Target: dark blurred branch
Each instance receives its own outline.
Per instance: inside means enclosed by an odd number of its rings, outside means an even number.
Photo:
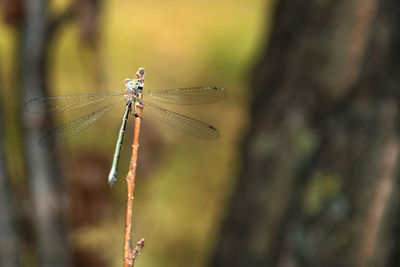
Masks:
[[[82,63],[87,65],[87,61],[91,62],[90,67],[84,69],[88,70],[90,76],[94,74],[94,88],[102,88],[105,83],[105,75],[103,67],[103,60],[100,48],[98,45],[100,37],[99,26],[99,16],[101,9],[103,0],[83,0],[78,3],[80,3],[78,12],[77,17],[79,23],[80,29],[80,38],[82,43],[86,49],[82,51]]]
[[[47,81],[49,59],[51,55],[51,45],[60,29],[73,20],[79,18],[81,33],[81,39],[88,44],[90,48],[95,48],[98,37],[97,20],[102,0],[71,0],[70,5],[63,11],[55,16],[48,12],[48,1],[42,0],[2,0],[2,6],[3,16],[6,23],[20,29],[20,54],[18,59],[19,71],[22,94],[21,104],[32,97],[43,96],[47,95],[48,87]],[[24,134],[24,145],[29,188],[32,198],[30,209],[34,215],[37,244],[41,266],[68,266],[70,261],[65,229],[67,220],[65,215],[64,190],[60,173],[57,167],[56,155],[53,150],[41,149],[38,145],[38,140],[45,130],[45,124],[49,124],[50,118],[31,118],[28,114],[18,115],[23,116],[25,129]],[[99,63],[95,67],[100,69]],[[6,186],[0,188],[5,190]]]
[[[29,117],[29,114],[24,114],[24,120],[26,129],[24,138],[25,152],[27,164],[27,172],[30,177],[29,181],[33,200],[33,208],[35,220],[40,262],[40,266],[68,266],[70,262],[69,248],[66,236],[66,225],[67,219],[64,199],[65,191],[57,160],[53,150],[43,149],[38,146],[38,141],[45,132],[45,125],[51,124],[49,117],[42,119]],[[48,95],[48,81],[47,77],[52,49],[51,45],[57,34],[65,25],[79,16],[86,15],[82,10],[98,10],[100,1],[91,0],[81,1],[73,0],[68,8],[56,15],[49,14],[48,7],[48,1],[42,0],[27,0],[24,10],[24,22],[22,27],[20,68],[21,86],[23,94],[22,103],[33,97]],[[97,24],[93,20],[98,17],[91,12],[89,22],[93,25]],[[91,30],[84,30],[88,35]],[[81,28],[86,27],[81,23]],[[92,30],[96,27],[88,27]]]
[[[67,7],[64,11],[57,15],[51,16],[48,23],[46,37],[50,39],[54,36],[56,32],[69,22],[75,19],[79,19],[80,31],[80,36],[83,41],[91,46],[95,46],[97,42],[98,38],[98,16],[100,9],[102,1],[98,0],[84,0],[80,1],[72,1],[68,8]]]
[[[5,123],[2,112],[3,110],[2,101],[0,101],[0,266],[5,267],[10,267],[19,266],[18,257],[18,237],[15,230],[16,220],[16,211],[13,204],[13,198],[10,192],[9,179],[7,168],[6,169],[7,163],[5,157],[5,146],[4,127]],[[0,92],[2,92],[2,88],[0,88]],[[3,100],[3,95],[0,99]]]
[[[78,9],[79,11],[78,5],[76,1],[74,1],[69,7],[60,14],[57,15],[50,18],[49,21],[47,28],[46,36],[48,39],[52,39],[52,38],[59,29],[66,24],[74,19],[77,15]]]
[[[24,1],[22,0],[4,0],[1,2],[0,0],[0,4],[2,4],[2,8],[3,18],[6,24],[10,25],[11,26],[16,27],[20,26],[24,18],[25,14],[25,10]]]
[[[24,141],[25,155],[29,186],[33,200],[31,209],[34,218],[40,266],[69,266],[69,248],[66,235],[66,225],[67,219],[65,205],[64,188],[54,151],[39,147],[38,140],[43,135],[45,120],[37,118],[34,119],[24,112],[23,116],[25,129]],[[24,24],[22,28],[19,72],[22,92],[21,106],[29,99],[38,96],[47,95],[47,65],[49,53],[48,47],[50,40],[47,35],[49,21],[47,8],[48,0],[28,0],[26,3]]]
[[[81,39],[87,44],[92,47],[95,47],[97,44],[99,32],[98,31],[98,14],[99,16],[102,0],[81,0],[80,3],[79,13],[80,31]]]

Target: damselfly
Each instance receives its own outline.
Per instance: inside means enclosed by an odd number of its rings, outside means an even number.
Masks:
[[[120,103],[125,103],[125,109],[114,155],[113,163],[108,180],[111,185],[115,183],[117,175],[118,163],[125,130],[129,114],[137,115],[136,111],[138,106],[144,107],[145,112],[148,111],[156,118],[172,127],[190,135],[205,139],[217,139],[219,136],[219,132],[214,126],[189,117],[163,108],[151,102],[152,100],[168,104],[180,104],[184,105],[205,104],[219,101],[225,97],[226,93],[223,88],[215,86],[208,86],[185,88],[180,88],[157,90],[143,90],[145,70],[141,68],[136,75],[136,79],[125,79],[125,90],[117,92],[102,92],[90,94],[81,94],[35,98],[28,101],[24,106],[26,111],[39,114],[57,112],[65,112],[85,108],[102,103],[107,103],[100,108],[82,117],[65,124],[49,132],[39,140],[39,145],[43,147],[52,146],[66,139],[76,135],[95,122],[109,111],[111,108]]]

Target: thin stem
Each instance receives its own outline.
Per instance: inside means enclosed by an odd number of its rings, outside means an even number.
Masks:
[[[144,245],[144,239],[140,240],[137,244],[135,249],[132,248],[132,227],[133,207],[135,184],[135,180],[137,163],[137,159],[139,144],[139,136],[143,106],[135,104],[136,115],[134,128],[134,132],[131,157],[129,171],[126,177],[127,185],[126,219],[125,229],[124,244],[124,267],[133,267],[136,256],[140,253],[141,249]],[[138,78],[143,78],[143,74],[142,76],[139,68],[137,75]],[[138,97],[141,98],[141,93]]]

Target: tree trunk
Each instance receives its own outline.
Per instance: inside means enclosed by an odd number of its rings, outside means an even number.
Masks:
[[[13,201],[12,194],[10,193],[9,178],[5,156],[5,150],[4,127],[5,124],[2,111],[3,111],[3,103],[1,100],[0,105],[0,266],[5,267],[15,267],[20,266],[18,260],[18,236],[15,227],[16,223],[15,222],[16,217]],[[1,91],[2,81],[0,76],[0,93]],[[0,99],[4,99],[3,95],[1,95]]]
[[[276,7],[273,27],[268,47],[255,71],[252,85],[254,97],[251,106],[249,133],[242,146],[242,156],[243,168],[239,176],[225,220],[221,228],[220,238],[210,266],[247,266],[397,266],[400,213],[398,193],[398,165],[399,143],[396,124],[398,124],[399,90],[381,77],[389,77],[393,81],[398,81],[400,32],[398,25],[400,14],[400,2],[395,0],[382,0],[294,1],[280,0]]]
[[[35,229],[40,266],[56,267],[70,265],[69,252],[66,235],[67,216],[64,202],[65,194],[62,184],[61,172],[56,170],[57,163],[55,155],[52,150],[39,147],[38,142],[40,138],[44,133],[44,120],[24,112],[25,138],[24,143],[29,185],[33,202],[32,209],[35,225]],[[47,15],[47,1],[43,0],[26,0],[25,20],[22,29],[20,68],[21,86],[24,102],[34,97],[46,95],[46,63],[47,50],[50,39],[47,33],[49,26]]]
[[[50,118],[41,118],[24,112],[23,117],[25,129],[24,143],[29,186],[32,199],[32,211],[35,223],[35,229],[40,266],[68,266],[72,264],[67,238],[67,228],[68,219],[65,200],[65,188],[54,150],[39,147],[38,142],[41,137],[49,127]],[[48,83],[47,75],[49,67],[48,62],[51,55],[50,47],[58,30],[73,19],[80,18],[81,40],[98,54],[97,43],[99,35],[97,18],[100,10],[102,1],[98,0],[72,1],[64,11],[56,15],[49,13],[48,6],[50,2],[43,0],[26,0],[24,8],[21,31],[21,48],[19,62],[19,72],[22,94],[22,104],[31,98],[47,95]],[[97,64],[95,70],[101,72],[101,66]]]

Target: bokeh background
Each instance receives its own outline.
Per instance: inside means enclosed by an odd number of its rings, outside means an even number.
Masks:
[[[238,159],[238,143],[243,134],[248,115],[246,107],[250,98],[247,80],[260,49],[260,42],[264,39],[265,19],[270,3],[263,1],[198,1],[194,2],[182,1],[61,1],[36,1],[2,1],[3,19],[0,26],[1,92],[4,132],[4,145],[12,194],[16,196],[16,205],[26,209],[19,214],[22,225],[17,225],[18,232],[29,231],[21,234],[22,244],[20,260],[27,266],[40,266],[40,256],[36,246],[39,232],[35,229],[37,221],[32,201],[40,197],[31,192],[30,171],[26,165],[26,152],[23,147],[25,126],[21,122],[21,116],[28,116],[28,120],[36,120],[39,115],[23,114],[22,103],[26,100],[21,92],[22,76],[20,69],[23,45],[32,46],[25,38],[29,8],[43,8],[47,17],[44,27],[48,27],[52,19],[63,18],[52,38],[44,36],[46,59],[46,86],[30,97],[55,95],[124,90],[123,79],[134,77],[138,67],[146,67],[146,88],[156,89],[205,85],[216,85],[226,88],[229,97],[224,101],[213,105],[169,108],[211,123],[218,127],[222,137],[216,141],[198,140],[163,125],[144,114],[136,188],[134,239],[146,238],[146,250],[137,264],[144,266],[204,266],[216,241],[211,238],[217,230],[240,163]],[[57,146],[50,153],[58,159],[47,164],[57,164],[58,174],[51,179],[62,179],[63,188],[55,198],[48,198],[43,202],[56,201],[60,203],[58,219],[63,221],[64,233],[67,239],[70,264],[74,266],[120,266],[122,253],[126,189],[124,178],[128,170],[133,127],[132,118],[129,124],[119,170],[119,181],[115,187],[109,188],[106,181],[124,108],[123,104],[115,108],[94,125],[77,136]],[[58,114],[52,118],[54,122],[46,125],[44,131],[83,115],[83,110],[68,114]],[[39,39],[41,34],[34,33],[32,38]]]
[[[394,0],[298,1],[276,0],[167,1],[35,0],[1,0],[0,33],[0,266],[121,266],[122,260],[126,189],[124,177],[128,169],[133,128],[132,119],[128,123],[119,171],[119,180],[113,188],[108,187],[107,178],[125,105],[115,107],[105,117],[77,136],[49,149],[38,147],[38,140],[46,131],[84,114],[83,110],[49,116],[32,115],[23,111],[23,104],[32,97],[123,90],[125,78],[132,78],[139,67],[146,67],[145,90],[210,85],[224,86],[228,97],[222,102],[201,106],[165,106],[171,109],[213,124],[220,130],[221,138],[215,141],[200,140],[177,131],[154,120],[144,111],[140,143],[135,199],[133,240],[146,239],[145,248],[134,264],[139,266],[398,266],[400,223],[398,188],[398,110],[399,104],[398,75],[400,4]]]

